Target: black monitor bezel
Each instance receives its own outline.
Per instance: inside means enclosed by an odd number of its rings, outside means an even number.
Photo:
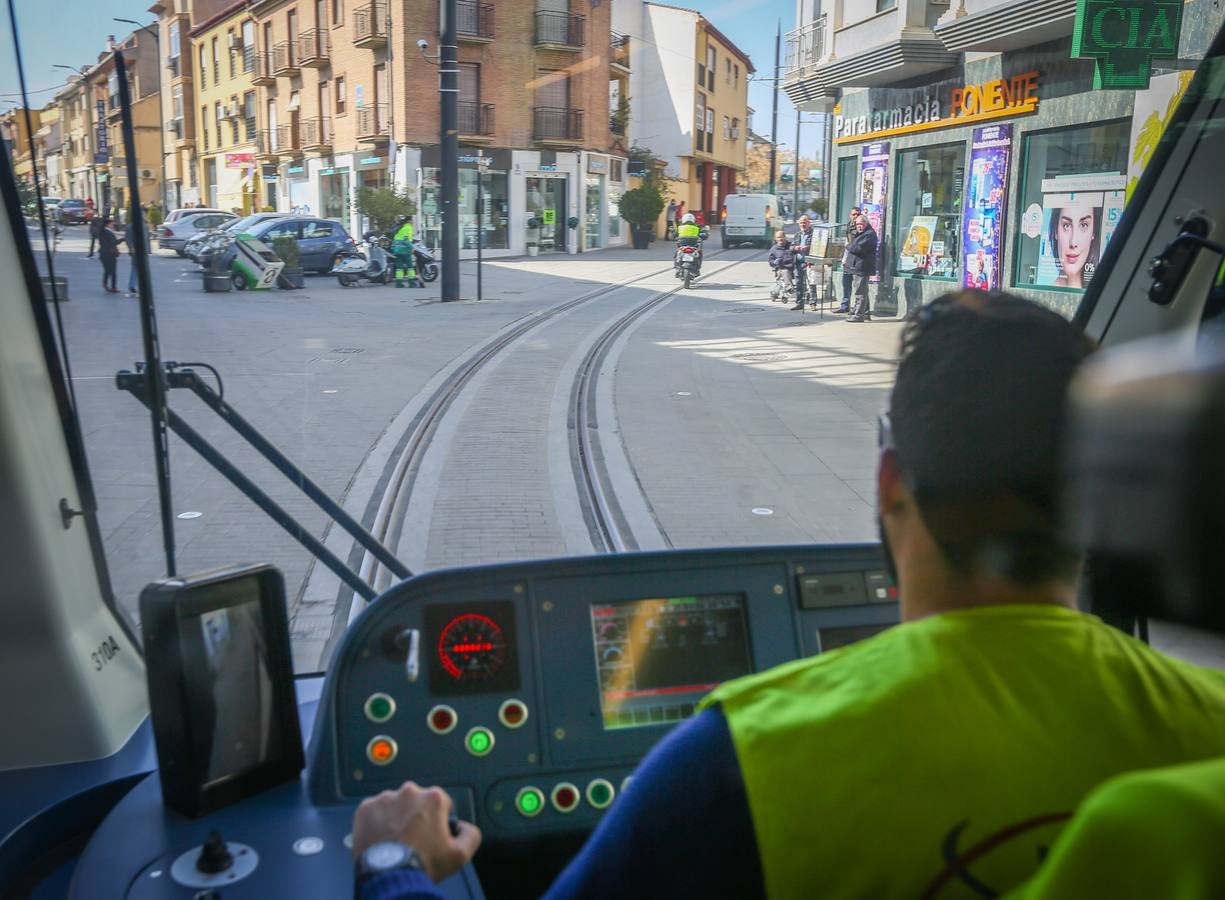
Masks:
[[[146,668],[151,712],[164,804],[193,819],[298,778],[305,764],[295,690],[283,577],[277,569],[265,563],[221,570],[153,583],[145,588],[140,599],[142,627],[145,636]],[[219,781],[207,782],[207,760],[199,759],[193,748],[185,666],[181,651],[184,621],[214,610],[241,605],[250,599],[236,591],[227,597],[216,597],[216,589],[230,583],[252,578],[256,579],[273,694],[273,710],[282,738],[280,752],[247,771]]]

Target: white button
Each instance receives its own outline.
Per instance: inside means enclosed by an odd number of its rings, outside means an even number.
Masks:
[[[294,853],[303,856],[313,855],[321,852],[324,846],[323,840],[318,837],[311,836],[301,838],[294,842],[293,847]]]

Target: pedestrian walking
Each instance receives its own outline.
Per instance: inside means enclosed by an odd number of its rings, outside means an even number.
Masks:
[[[110,222],[109,217],[103,216],[99,221],[97,240],[98,250],[97,255],[103,267],[103,287],[106,292],[113,293],[119,292],[116,286],[117,259],[120,253],[118,245],[119,239],[109,226]]]
[[[792,243],[795,271],[795,285],[796,305],[792,307],[792,311],[803,311],[807,290],[807,259],[810,252],[814,236],[814,230],[808,215],[802,215],[799,220],[799,229]]]
[[[677,217],[677,204],[674,199],[669,202],[666,213],[666,240],[673,240],[675,237],[675,233]]]
[[[849,263],[853,276],[853,293],[856,300],[856,305],[847,322],[864,322],[870,320],[869,285],[869,278],[876,273],[878,241],[878,237],[865,215],[860,215],[856,220],[856,233],[847,246]]]
[[[853,275],[847,267],[848,263],[848,256],[845,248],[842,260],[842,302],[837,311],[846,314],[850,312],[853,280]],[[845,244],[849,245],[856,232],[856,220],[862,212],[859,207],[852,207],[849,220],[846,226]]]

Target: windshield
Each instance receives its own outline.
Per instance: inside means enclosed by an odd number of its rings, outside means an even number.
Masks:
[[[156,241],[150,261],[162,358],[191,368],[411,571],[564,555],[727,545],[876,542],[876,419],[888,401],[902,319],[951,289],[1008,290],[1071,318],[1091,286],[1136,187],[1225,13],[1210,0],[1137,4],[1153,43],[1122,58],[1111,20],[1083,29],[1073,17],[1021,22],[1014,2],[784,4],[779,32],[757,5],[698,0],[685,4],[536,2],[529,28],[514,25],[509,4],[458,2],[457,157],[440,144],[439,35],[432,12],[383,2],[178,3],[62,1],[54,19],[75,22],[67,34],[31,0],[16,0],[29,91],[23,102],[13,62],[3,62],[4,135],[24,197],[60,196],[55,263],[73,298],[61,308],[110,577],[119,607],[136,619],[140,589],[166,572],[148,411],[114,379],[144,356],[128,243],[98,239],[104,217],[121,239],[135,197]],[[322,670],[363,597],[179,437],[170,438],[174,548],[180,573],[261,560],[285,573],[297,671]],[[328,552],[378,590],[399,579],[187,389],[171,389],[169,406]],[[262,252],[236,247],[195,261],[184,254],[186,238],[156,231],[171,209],[231,211],[230,235],[261,225]],[[455,166],[458,280],[444,274],[447,169]],[[340,270],[356,234],[387,235],[387,249]],[[117,59],[127,61],[134,147],[123,143]],[[789,255],[774,256],[779,230]]]

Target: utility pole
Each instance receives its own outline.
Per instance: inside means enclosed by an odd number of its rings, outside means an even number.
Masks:
[[[770,160],[769,192],[772,196],[776,193],[777,149],[778,97],[779,88],[781,35],[781,21],[779,19],[776,30],[774,77],[772,84],[773,102]]]
[[[797,119],[795,145],[794,150],[795,156],[793,168],[793,214],[798,221],[800,211],[799,204],[800,160],[800,149],[802,114],[800,108],[796,106],[796,115]]]
[[[441,0],[440,19],[440,143],[442,239],[441,246],[441,302],[460,300],[458,177],[458,69],[456,32],[457,0]]]

